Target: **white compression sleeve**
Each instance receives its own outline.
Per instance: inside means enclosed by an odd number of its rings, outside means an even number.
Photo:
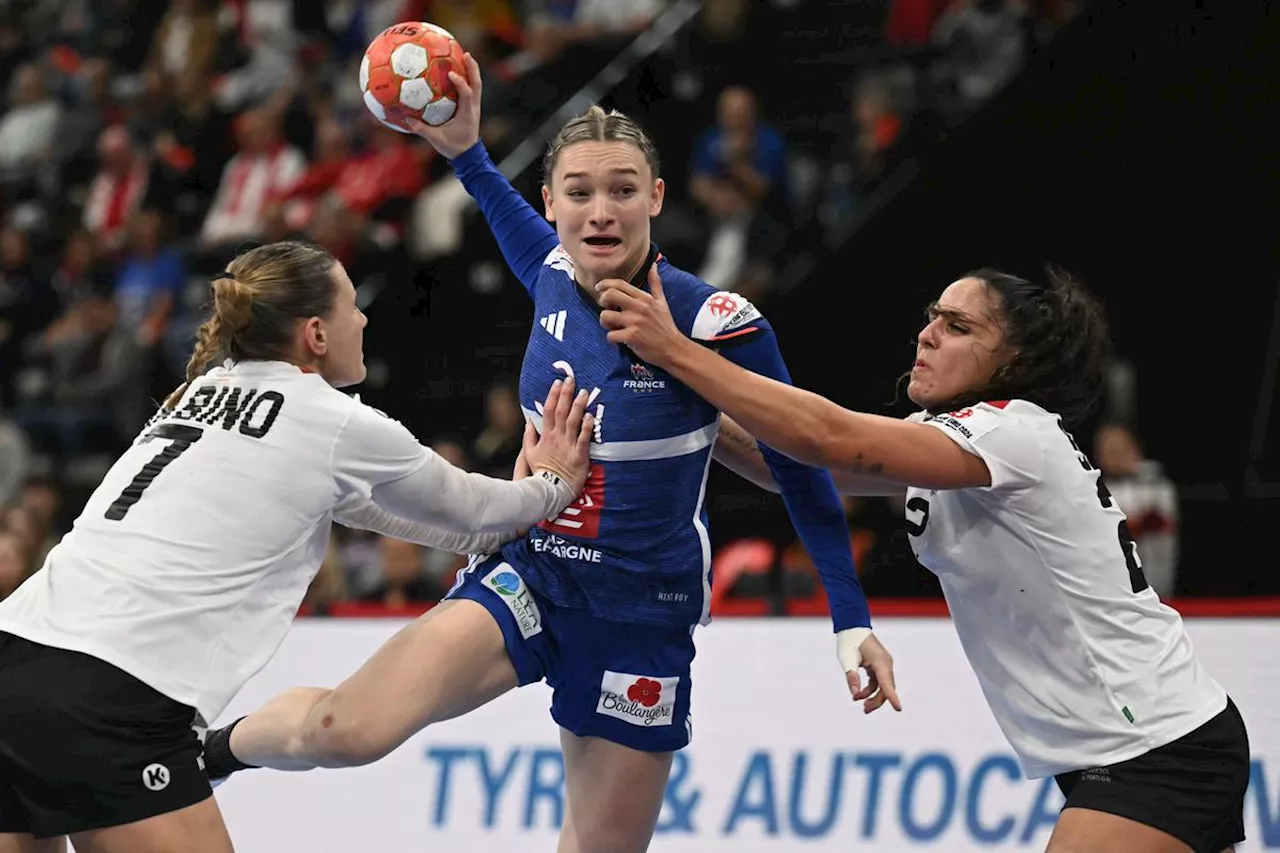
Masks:
[[[350,528],[372,531],[380,534],[461,555],[494,553],[503,545],[517,537],[517,531],[486,533],[457,533],[417,523],[395,516],[369,500],[355,506],[335,510],[335,519],[338,523]]]
[[[434,453],[428,452],[426,462],[411,475],[375,486],[372,490],[372,501],[393,515],[405,520],[460,533],[502,533],[529,527],[543,520],[553,518],[577,498],[571,485],[554,475],[535,475],[519,481],[503,480],[461,470]]]

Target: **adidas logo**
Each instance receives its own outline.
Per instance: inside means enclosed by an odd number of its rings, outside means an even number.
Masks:
[[[563,335],[567,311],[563,310],[548,315],[538,320],[542,328],[552,335],[559,341],[563,341]]]

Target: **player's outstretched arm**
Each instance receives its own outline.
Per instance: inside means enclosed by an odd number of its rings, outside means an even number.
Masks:
[[[509,266],[531,295],[543,261],[559,242],[555,230],[511,185],[497,169],[480,139],[482,80],[478,64],[471,53],[464,54],[465,76],[452,70],[448,77],[458,91],[458,106],[454,117],[440,126],[432,126],[416,119],[405,119],[406,125],[426,140],[453,165],[456,174],[470,195],[475,199],[492,231]]]
[[[714,459],[720,464],[762,489],[776,493],[780,492],[780,488],[763,456],[756,438],[726,415],[722,415],[717,441],[714,447]],[[831,476],[839,493],[845,495],[868,496],[882,496],[900,494],[903,490],[902,486],[872,477],[840,471],[830,471]]]
[[[584,487],[590,466],[589,449],[594,420],[585,411],[588,396],[585,391],[576,394],[573,378],[555,381],[547,396],[541,438],[526,430],[523,452],[534,476],[517,481],[495,478],[457,468],[424,447],[425,463],[410,475],[373,486],[372,501],[393,515],[421,524],[459,533],[502,533],[526,527],[556,515],[576,499]]]
[[[371,500],[361,500],[335,511],[334,520],[343,526],[352,529],[365,530],[458,555],[494,553],[504,545],[520,536],[518,529],[505,532],[480,533],[448,531],[400,518],[383,509]]]
[[[603,284],[601,323],[609,330],[609,341],[630,347],[641,358],[664,369],[730,417],[761,442],[798,461],[845,474],[871,476],[897,485],[933,489],[956,489],[991,485],[990,473],[982,459],[966,451],[937,429],[918,423],[847,410],[819,395],[749,371],[689,339],[675,327],[658,281],[651,281],[649,293],[623,282],[611,280]]]

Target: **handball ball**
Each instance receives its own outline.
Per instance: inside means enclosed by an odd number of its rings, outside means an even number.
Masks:
[[[388,28],[374,38],[366,50],[359,72],[364,104],[383,125],[404,133],[412,132],[403,122],[406,117],[419,118],[428,125],[439,126],[450,120],[456,111],[457,91],[447,76],[450,70],[465,75],[462,47],[448,31],[431,23],[405,22]]]

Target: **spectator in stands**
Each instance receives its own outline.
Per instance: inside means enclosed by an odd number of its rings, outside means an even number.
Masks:
[[[305,170],[294,182],[283,188],[269,199],[266,216],[272,220],[279,219],[281,228],[290,232],[298,232],[307,229],[320,198],[336,185],[351,162],[351,134],[347,127],[336,119],[329,117],[319,122],[316,128],[312,158]]]
[[[18,69],[30,59],[31,51],[24,22],[19,15],[6,14],[0,17],[0,91],[8,91],[11,79]]]
[[[69,235],[51,280],[51,289],[57,303],[53,319],[23,345],[24,375],[19,405],[23,409],[50,404],[54,389],[95,362],[103,342],[114,325],[114,307],[110,299],[114,284],[96,259],[94,238],[86,231],[76,231]]]
[[[11,503],[0,509],[0,526],[15,538],[21,552],[25,555],[28,565],[32,564],[35,552],[41,541],[41,533],[36,518],[27,508],[17,503]]]
[[[65,459],[89,451],[88,442],[94,432],[108,436],[106,442],[113,445],[124,436],[132,437],[146,420],[149,397],[144,352],[130,328],[116,325],[114,303],[107,298],[86,301],[77,312],[76,327],[53,346],[43,367],[49,372],[40,395],[26,401],[14,417],[42,447]]]
[[[491,385],[485,394],[485,420],[481,431],[473,443],[472,452],[477,471],[492,477],[510,477],[517,457],[520,451],[525,422],[515,389],[509,382],[499,381]]]
[[[16,503],[29,513],[36,531],[34,552],[32,556],[32,565],[43,565],[45,556],[56,543],[63,532],[60,526],[59,514],[62,504],[61,496],[52,480],[39,477],[29,477],[23,486]]]
[[[875,69],[863,73],[855,84],[850,114],[852,120],[850,130],[840,138],[827,169],[825,189],[819,208],[820,221],[828,234],[837,237],[862,215],[881,180],[892,172],[907,151],[906,132],[910,117],[902,90],[911,86],[911,69],[905,68],[890,70]]]
[[[400,609],[417,604],[432,603],[440,600],[447,587],[441,587],[425,574],[421,546],[415,543],[381,536],[379,541],[381,557],[382,577],[381,582],[361,599],[367,603],[376,603],[391,609]]]
[[[331,534],[325,557],[303,600],[303,606],[311,608],[315,612],[323,613],[330,607],[347,599],[348,593],[345,575],[341,561],[341,553],[337,535]]]
[[[528,37],[529,48],[544,62],[551,61],[573,46],[616,42],[620,39],[632,36],[648,27],[667,4],[662,0],[539,0],[532,0],[530,6]]]
[[[27,476],[30,459],[30,449],[24,433],[10,420],[6,418],[2,407],[0,410],[0,506],[4,506],[18,495]]]
[[[236,121],[236,134],[239,150],[225,166],[216,195],[204,221],[200,236],[200,248],[220,261],[240,242],[259,238],[263,232],[268,200],[293,184],[304,171],[306,164],[304,154],[281,138],[278,113],[261,108],[242,113]]]
[[[756,98],[749,88],[734,86],[722,91],[717,102],[717,124],[699,137],[693,150],[689,188],[690,196],[710,220],[711,238],[699,277],[719,289],[735,288],[749,258],[748,244],[767,230],[777,211],[766,211],[763,207],[784,181],[786,162],[786,145],[780,133],[759,120]],[[760,251],[758,243],[751,251]]]
[[[927,47],[934,27],[941,15],[955,0],[889,0],[885,36],[888,44],[900,50],[914,50]]]
[[[29,235],[20,228],[10,226],[0,228],[0,407],[13,403],[15,397],[13,384],[24,346],[52,317],[56,309],[56,299],[47,281],[40,274],[33,260]]]
[[[295,82],[298,75],[297,49],[302,43],[302,36],[295,25],[294,16],[299,4],[277,0],[238,0],[223,6],[246,61],[221,78],[215,92],[215,98],[220,107],[229,112],[239,112],[279,91],[281,87]]]
[[[178,223],[186,235],[198,230],[201,218],[212,201],[217,190],[224,165],[235,153],[230,117],[216,107],[212,100],[210,79],[203,75],[188,73],[174,78],[172,95],[164,124],[151,142],[156,161],[163,168],[166,179],[179,188],[174,207]]]
[[[1096,464],[1102,472],[1105,484],[1120,509],[1126,514],[1129,531],[1137,544],[1144,574],[1149,584],[1163,598],[1173,597],[1177,586],[1179,500],[1176,485],[1164,474],[1159,463],[1145,457],[1141,445],[1133,431],[1123,425],[1112,423],[1100,427],[1094,436],[1094,452]]]
[[[164,220],[158,210],[148,209],[136,213],[131,224],[129,253],[123,260],[115,288],[116,322],[121,328],[133,331],[140,346],[145,349],[152,347],[161,339],[175,304],[184,288],[186,272],[182,255],[167,239]]]
[[[98,254],[103,257],[115,257],[123,248],[128,236],[128,227],[136,212],[147,203],[162,207],[167,199],[153,174],[152,163],[146,152],[138,146],[131,132],[122,123],[105,128],[98,140],[99,169],[90,186],[83,213],[83,226],[97,241]]]
[[[344,588],[348,597],[361,598],[376,588],[382,581],[381,559],[378,536],[368,531],[337,527],[335,531],[337,553],[336,560],[342,571]]]
[[[29,195],[33,192],[35,171],[51,159],[62,112],[61,106],[48,90],[45,77],[47,72],[34,62],[20,67],[14,75],[9,94],[9,109],[0,118],[0,186],[7,195],[18,197]]]
[[[147,69],[159,71],[171,86],[172,81],[185,75],[205,76],[211,68],[219,38],[219,30],[216,11],[208,0],[172,0],[168,10],[160,22],[153,36],[147,62]]]
[[[1025,54],[1026,40],[1021,5],[1013,0],[956,0],[935,24],[932,38],[935,44],[945,55],[941,68],[954,89],[949,107],[946,112],[954,123],[963,120],[1006,85],[1021,69]]]
[[[438,549],[423,547],[422,562],[427,577],[443,592],[452,585],[457,572],[467,564],[467,557]],[[450,436],[438,436],[430,445],[435,452],[455,466],[463,470],[472,470],[472,463],[463,440]],[[507,471],[503,476],[509,476],[511,472]]]
[[[110,91],[112,69],[108,60],[101,57],[92,57],[85,60],[72,79],[71,94],[60,121],[53,155],[61,174],[61,186],[66,187],[78,186],[89,182],[93,176],[97,161],[95,147],[103,130],[122,119],[121,111]]]
[[[24,581],[28,575],[29,556],[22,551],[20,539],[3,528],[0,528],[0,600],[4,599]]]

